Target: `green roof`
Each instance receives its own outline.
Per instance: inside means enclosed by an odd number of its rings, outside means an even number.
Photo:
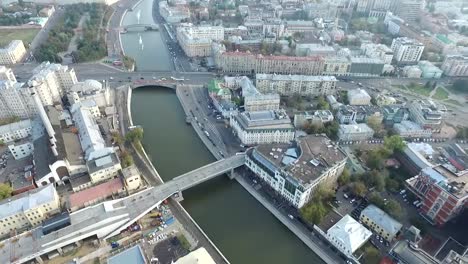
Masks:
[[[452,41],[451,40],[447,38],[447,36],[439,34],[437,34],[436,37],[438,39],[444,43],[447,44],[451,44],[454,42]]]
[[[213,79],[209,82],[208,87],[208,91],[213,93],[217,93],[220,88],[219,85],[220,81],[216,79]]]

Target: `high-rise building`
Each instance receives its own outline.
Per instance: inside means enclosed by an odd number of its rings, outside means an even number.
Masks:
[[[395,12],[399,17],[403,19],[407,22],[415,22],[419,17],[424,4],[424,1],[420,0],[398,0],[396,4]]]
[[[20,62],[25,55],[26,54],[26,50],[21,40],[12,40],[6,47],[2,48],[0,48],[0,66],[1,64],[5,65],[9,65],[14,64]]]
[[[179,43],[181,47],[184,51],[187,56],[192,57],[203,57],[210,56],[212,51],[211,50],[212,41],[214,40],[218,41],[224,39],[224,28],[220,26],[194,26],[190,24],[185,24],[178,27],[177,30],[177,38]]]
[[[37,111],[36,107],[32,98],[30,95],[31,91],[27,88],[24,88],[22,83],[18,83],[14,81],[0,81],[0,119],[3,118],[15,117],[24,118],[28,118],[32,117],[36,115]]]
[[[447,55],[445,59],[441,67],[441,68],[446,76],[457,76],[461,77],[468,76],[468,56],[456,55]]]
[[[16,78],[13,72],[10,68],[0,65],[0,81],[2,80],[13,81],[11,82],[16,82]]]
[[[404,37],[396,38],[392,41],[391,49],[394,51],[394,57],[395,61],[399,64],[416,64],[420,59],[425,48],[423,44],[413,39],[408,38]]]

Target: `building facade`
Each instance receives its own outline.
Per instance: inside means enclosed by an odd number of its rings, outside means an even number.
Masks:
[[[296,146],[288,144],[276,144],[260,145],[247,151],[246,160],[246,166],[279,194],[295,207],[300,208],[310,201],[317,186],[321,185],[328,186],[336,184],[336,180],[343,170],[347,160],[346,155],[325,136],[317,135],[309,135],[309,136],[298,139]]]
[[[0,81],[8,81],[15,82],[17,81],[15,76],[11,68],[6,67],[2,65],[0,65]]]
[[[375,205],[372,204],[368,206],[361,212],[359,220],[365,225],[371,229],[376,233],[382,237],[386,241],[393,241],[399,234],[402,227],[402,224],[397,221]]]
[[[464,77],[468,76],[468,56],[456,55],[448,55],[445,59],[441,67],[441,68],[446,76],[457,77]]]
[[[31,122],[28,118],[27,120],[24,120],[13,123],[0,126],[0,140],[4,143],[8,143],[17,140],[21,139],[26,138],[32,134],[32,129]]]
[[[256,74],[256,86],[258,90],[265,93],[269,93],[273,92],[289,96],[289,95],[298,94],[305,96],[312,95],[312,96],[333,94],[335,92],[337,80],[334,76],[317,76],[295,75],[287,75],[265,74]]]
[[[424,45],[416,40],[404,37],[399,38],[395,38],[392,42],[391,48],[394,52],[394,57],[395,61],[399,64],[416,64],[420,59],[424,50]]]
[[[26,50],[22,41],[20,40],[12,40],[6,47],[2,48],[0,48],[0,65],[8,65],[15,64],[21,61],[24,56],[25,56],[26,52]]]
[[[372,138],[374,134],[374,131],[366,124],[341,124],[338,131],[338,137],[340,141],[358,141],[367,140]]]
[[[36,116],[37,112],[37,109],[31,96],[31,90],[27,88],[22,87],[21,83],[10,81],[0,81],[0,118],[4,119],[5,118],[17,117],[25,119],[26,118],[30,118]]]
[[[224,39],[224,28],[220,26],[194,26],[190,24],[184,25],[177,27],[177,39],[181,47],[185,53],[189,57],[203,57],[210,56],[212,52],[211,48],[212,46],[212,41],[219,41]]]
[[[439,131],[441,129],[444,113],[439,105],[430,100],[425,101],[413,101],[409,106],[409,112],[411,120],[418,124],[425,129],[429,129],[435,132]]]

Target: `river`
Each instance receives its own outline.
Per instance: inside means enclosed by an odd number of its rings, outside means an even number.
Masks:
[[[318,257],[235,181],[230,180],[226,177],[219,177],[206,183],[202,184],[183,193],[184,200],[182,204],[191,215],[208,235],[229,261],[234,264],[263,263],[275,264],[294,263],[323,263]],[[215,160],[205,147],[192,128],[185,123],[185,115],[173,90],[157,87],[147,87],[134,90],[132,100],[132,113],[134,123],[143,126],[145,133],[143,144],[155,167],[164,180],[169,180],[174,177],[209,163]],[[139,51],[139,33],[126,34],[122,41],[126,53],[136,58],[138,70],[160,70],[168,64],[164,58],[170,58],[158,32],[142,32],[141,35],[144,42],[152,43],[151,49]],[[141,19],[148,17],[151,21],[142,19],[140,23],[152,23],[151,9],[152,0],[142,0],[144,1],[125,17],[124,23],[132,23],[134,18],[129,18],[141,10]]]

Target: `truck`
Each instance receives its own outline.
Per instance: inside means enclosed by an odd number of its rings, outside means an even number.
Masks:
[[[161,217],[161,213],[159,212],[152,212],[154,213],[150,213],[149,216],[152,218],[156,218]]]

